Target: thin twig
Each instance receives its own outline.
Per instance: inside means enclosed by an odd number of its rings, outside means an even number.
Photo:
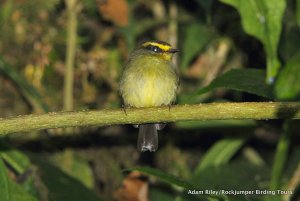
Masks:
[[[293,175],[288,183],[287,190],[294,192],[299,184],[300,184],[300,162],[299,162],[297,167],[293,174]],[[290,199],[292,195],[290,194],[285,194],[287,195],[283,195],[284,200],[286,201],[290,200],[292,199]]]
[[[171,21],[170,19],[168,30],[169,28],[169,40],[170,44],[174,47],[177,47],[178,37],[178,20],[177,22],[178,16],[178,11],[177,4],[173,2],[170,2],[169,14]],[[178,66],[178,55],[175,54],[173,59],[175,66]]]
[[[292,135],[291,129],[292,121],[290,120],[286,120],[283,126],[283,130],[278,143],[277,142],[277,146],[273,164],[272,167],[271,177],[270,186],[270,190],[278,190],[281,184],[281,179],[284,168],[284,166],[286,162],[291,141],[291,133]]]
[[[74,73],[75,53],[76,49],[77,27],[77,1],[75,0],[65,0],[66,6],[67,4],[68,22],[68,33],[67,42],[66,63],[66,67],[64,83],[64,103],[63,108],[66,112],[67,111],[73,110],[73,93]]]

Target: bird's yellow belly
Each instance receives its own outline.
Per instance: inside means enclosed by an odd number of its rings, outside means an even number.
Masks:
[[[175,100],[176,94],[177,82],[177,78],[173,68],[170,66],[163,68],[153,68],[143,69],[143,71],[137,70],[127,73],[123,79],[123,86],[121,90],[125,105],[136,107],[151,107],[171,104]]]

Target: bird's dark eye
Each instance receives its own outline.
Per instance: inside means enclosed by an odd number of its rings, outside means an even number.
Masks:
[[[159,48],[159,47],[151,45],[145,47],[146,49],[151,51],[155,53],[159,53],[163,52],[162,49]]]
[[[153,46],[152,51],[156,52],[156,54],[159,50],[159,48],[155,46]]]

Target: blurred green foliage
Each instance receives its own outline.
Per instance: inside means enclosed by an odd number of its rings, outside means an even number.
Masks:
[[[254,94],[271,99],[274,99],[272,87],[266,84],[265,85],[264,79],[266,75],[265,76],[265,71],[261,70],[253,69],[233,69],[229,71],[218,77],[206,87],[202,88],[196,93],[201,94],[202,94],[210,91],[217,88],[222,87],[239,91],[241,91],[249,93]],[[243,82],[240,81],[243,80]]]
[[[241,16],[243,27],[247,33],[254,36],[260,40],[263,44],[266,52],[267,58],[267,80],[269,83],[273,83],[280,67],[280,63],[277,55],[277,48],[282,27],[282,20],[286,4],[286,0],[251,0],[247,1],[231,0],[222,0],[220,1],[233,6],[238,10]]]
[[[299,200],[299,154],[300,146],[298,122],[288,122],[289,128],[283,129],[284,121],[263,121],[243,120],[233,121],[179,122],[162,131],[160,147],[157,153],[139,153],[135,147],[137,131],[130,127],[86,128],[76,128],[71,136],[58,129],[24,135],[14,134],[0,140],[0,201],[37,200],[45,201],[76,200],[139,200],[136,195],[142,195],[152,201],[161,200],[292,200]],[[74,90],[75,110],[117,108],[121,106],[118,88],[119,77],[131,50],[140,42],[149,39],[169,41],[174,37],[178,43],[173,45],[181,50],[177,56],[177,66],[180,77],[180,88],[177,99],[180,104],[231,101],[265,101],[280,100],[299,101],[300,87],[299,53],[300,41],[300,0],[194,0],[186,1],[98,0],[77,1],[79,11],[78,17],[78,38],[75,61]],[[0,2],[0,113],[2,118],[26,114],[61,110],[65,67],[67,27],[68,22],[65,1],[59,0],[42,1],[38,0],[8,0]],[[294,195],[260,195],[242,196],[225,195],[215,196],[207,194],[202,196],[188,194],[188,190],[270,190],[270,181],[281,189],[294,191]],[[141,175],[132,178],[125,170],[140,171],[150,179],[146,180]],[[170,15],[170,3],[175,4],[176,17]],[[178,32],[170,32],[171,22],[175,22]]]

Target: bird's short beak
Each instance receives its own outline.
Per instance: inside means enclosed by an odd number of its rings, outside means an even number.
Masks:
[[[168,53],[175,53],[179,52],[179,50],[174,48],[170,48],[168,51]]]

